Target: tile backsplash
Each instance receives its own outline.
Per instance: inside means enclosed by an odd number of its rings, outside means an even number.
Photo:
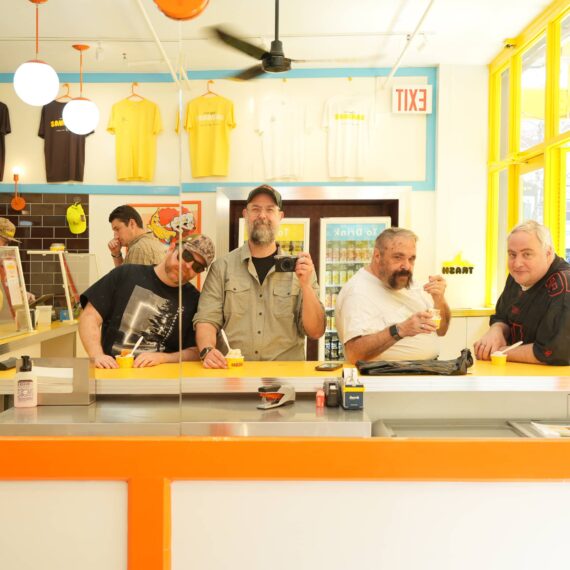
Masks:
[[[16,238],[21,240],[20,253],[27,290],[32,292],[37,297],[44,294],[54,294],[56,298],[56,305],[63,305],[64,294],[59,263],[56,257],[28,256],[27,250],[49,250],[51,243],[63,243],[67,251],[74,253],[89,253],[89,208],[88,197],[84,195],[76,196],[72,194],[25,194],[26,206],[21,212],[13,210],[10,204],[13,193],[0,193],[0,217],[6,217],[16,225]],[[76,235],[70,231],[66,218],[67,208],[78,199],[80,201],[87,218],[87,228],[84,233]]]

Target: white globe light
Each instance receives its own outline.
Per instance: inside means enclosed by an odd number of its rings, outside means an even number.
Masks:
[[[63,109],[62,117],[65,125],[71,132],[81,135],[87,134],[93,131],[97,126],[99,122],[100,114],[96,104],[85,98],[76,98],[68,102]]]
[[[54,69],[46,63],[41,61],[36,60],[26,62],[20,65],[15,73],[13,82],[15,91],[20,98],[26,103],[33,106],[42,106],[47,104],[54,100],[59,90],[59,79]]]

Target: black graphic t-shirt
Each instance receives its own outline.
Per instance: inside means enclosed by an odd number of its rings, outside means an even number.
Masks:
[[[11,128],[8,107],[4,103],[0,102],[0,181],[2,181],[4,172],[5,162],[5,136],[11,132]]]
[[[140,336],[144,337],[136,352],[165,352],[170,353],[179,351],[178,332],[178,288],[166,285],[157,276],[153,266],[126,264],[116,268],[102,278],[85,291],[80,297],[82,308],[90,302],[103,319],[101,335],[101,344],[105,354],[115,356],[125,349],[132,349]],[[199,296],[198,290],[191,283],[182,286],[182,348],[195,347],[195,341],[192,320],[197,308]]]
[[[83,135],[78,135],[70,131],[65,127],[62,116],[66,102],[54,101],[42,107],[38,136],[45,140],[44,147],[46,178],[48,182],[83,181],[85,158],[85,138],[91,134]]]
[[[563,259],[556,256],[545,276],[528,290],[524,292],[509,274],[504,290],[497,303],[496,312],[490,319],[490,325],[500,321],[510,327],[510,345],[521,340],[526,344],[534,343],[533,350],[535,357],[545,364],[558,365],[570,365],[570,265]]]

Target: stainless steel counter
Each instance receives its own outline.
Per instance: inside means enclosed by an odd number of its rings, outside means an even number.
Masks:
[[[206,436],[288,436],[329,437],[371,437],[372,424],[366,413],[361,411],[346,411],[340,408],[316,410],[314,399],[297,400],[294,404],[264,411],[256,408],[258,396],[218,396],[214,397],[196,396],[184,399],[182,405],[178,397],[127,397],[99,398],[96,403],[89,406],[43,406],[27,409],[12,408],[0,414],[0,436],[22,435],[75,436],[130,436],[143,435],[148,436],[183,435]]]

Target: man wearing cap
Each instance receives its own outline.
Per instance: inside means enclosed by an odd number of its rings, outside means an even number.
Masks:
[[[135,353],[134,367],[146,367],[168,362],[198,359],[192,320],[198,305],[199,292],[189,281],[208,267],[214,258],[214,245],[211,239],[204,235],[184,238],[181,245],[181,261],[177,244],[171,244],[161,262],[155,266],[126,264],[114,269],[86,290],[80,298],[83,309],[79,323],[79,333],[85,350],[98,368],[118,368],[114,357],[126,349],[131,350],[142,335],[142,340]],[[182,289],[182,351],[179,345],[179,283]]]
[[[115,267],[125,264],[155,265],[161,262],[165,254],[165,248],[161,242],[144,229],[141,216],[134,208],[128,205],[123,205],[114,209],[109,216],[109,221],[115,236],[108,244]],[[122,247],[127,247],[127,253],[123,260]]]
[[[202,290],[198,312],[194,318],[197,345],[204,368],[226,368],[224,354],[228,349],[223,341],[217,342],[217,334],[223,327],[232,349],[240,349],[246,360],[305,360],[305,337],[316,339],[324,334],[326,320],[323,306],[318,297],[318,286],[313,263],[309,253],[300,253],[292,272],[275,271],[275,257],[281,250],[275,240],[283,216],[281,195],[274,188],[264,185],[250,191],[243,214],[248,230],[248,242],[213,263]]]
[[[22,242],[14,237],[16,229],[14,224],[10,220],[6,218],[0,217],[0,246],[17,246]],[[33,302],[37,299],[34,294],[26,290],[26,292],[29,304]]]

